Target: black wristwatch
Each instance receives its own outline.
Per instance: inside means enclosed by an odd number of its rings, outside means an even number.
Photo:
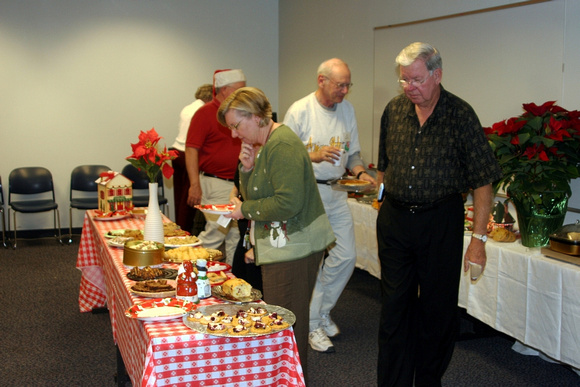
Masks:
[[[364,170],[360,172],[356,175],[357,180],[358,179],[359,179],[362,174],[367,172]]]

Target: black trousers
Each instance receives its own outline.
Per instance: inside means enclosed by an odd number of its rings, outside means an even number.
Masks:
[[[422,212],[413,213],[400,207],[395,208],[387,200],[382,205],[377,220],[377,233],[379,256],[381,267],[381,289],[382,305],[379,332],[378,386],[440,386],[442,377],[451,359],[458,330],[457,304],[463,249],[463,229],[464,215],[462,197],[458,194],[435,208]]]

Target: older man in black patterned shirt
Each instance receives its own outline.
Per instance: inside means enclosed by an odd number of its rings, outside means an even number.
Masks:
[[[414,43],[401,51],[396,60],[404,93],[391,100],[385,109],[381,121],[378,168],[378,181],[384,181],[387,197],[379,212],[377,223],[377,234],[381,273],[382,306],[379,333],[378,386],[438,386],[452,356],[458,324],[457,305],[463,247],[464,208],[461,193],[473,189],[474,209],[474,233],[465,256],[464,271],[468,270],[470,262],[486,267],[485,234],[492,201],[492,182],[501,177],[501,171],[491,151],[478,118],[471,106],[442,87],[442,60],[437,50],[427,43]]]

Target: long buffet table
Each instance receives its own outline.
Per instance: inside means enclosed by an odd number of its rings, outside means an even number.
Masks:
[[[181,319],[153,322],[145,322],[125,317],[124,313],[132,304],[149,300],[131,293],[129,289],[133,282],[126,277],[128,270],[122,263],[123,249],[109,247],[103,235],[110,229],[143,229],[143,220],[131,218],[112,221],[93,221],[94,211],[86,211],[76,266],[82,273],[79,296],[79,306],[82,313],[106,306],[109,310],[114,340],[121,354],[128,373],[134,386],[189,386],[193,385],[246,386],[281,385],[305,386],[296,343],[292,328],[265,336],[232,338],[228,337],[217,337],[196,332],[184,325]],[[220,303],[220,300],[211,297],[201,301],[200,306]],[[177,269],[176,264],[165,266]]]
[[[486,249],[488,261],[483,276],[475,283],[471,282],[469,276],[464,273],[461,277],[459,299],[459,306],[466,309],[468,313],[497,330],[519,340],[514,347],[515,350],[526,349],[526,353],[543,354],[549,358],[572,366],[578,374],[580,367],[580,266],[546,257],[541,253],[540,248],[529,248],[522,246],[519,241],[512,243],[500,243],[492,240],[487,243]],[[366,269],[373,275],[380,279],[380,266],[378,260],[376,245],[376,224],[377,211],[369,205],[360,203],[353,199],[348,200],[356,228],[355,234],[357,246],[357,267]],[[465,236],[464,249],[470,241],[470,236]]]

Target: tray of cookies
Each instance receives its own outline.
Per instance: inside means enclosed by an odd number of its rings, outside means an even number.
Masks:
[[[229,337],[249,337],[266,335],[284,330],[290,327],[295,323],[296,319],[295,315],[289,310],[279,306],[255,303],[251,303],[243,306],[230,304],[218,304],[199,307],[195,310],[183,316],[183,323],[191,329],[200,333],[216,336]]]

